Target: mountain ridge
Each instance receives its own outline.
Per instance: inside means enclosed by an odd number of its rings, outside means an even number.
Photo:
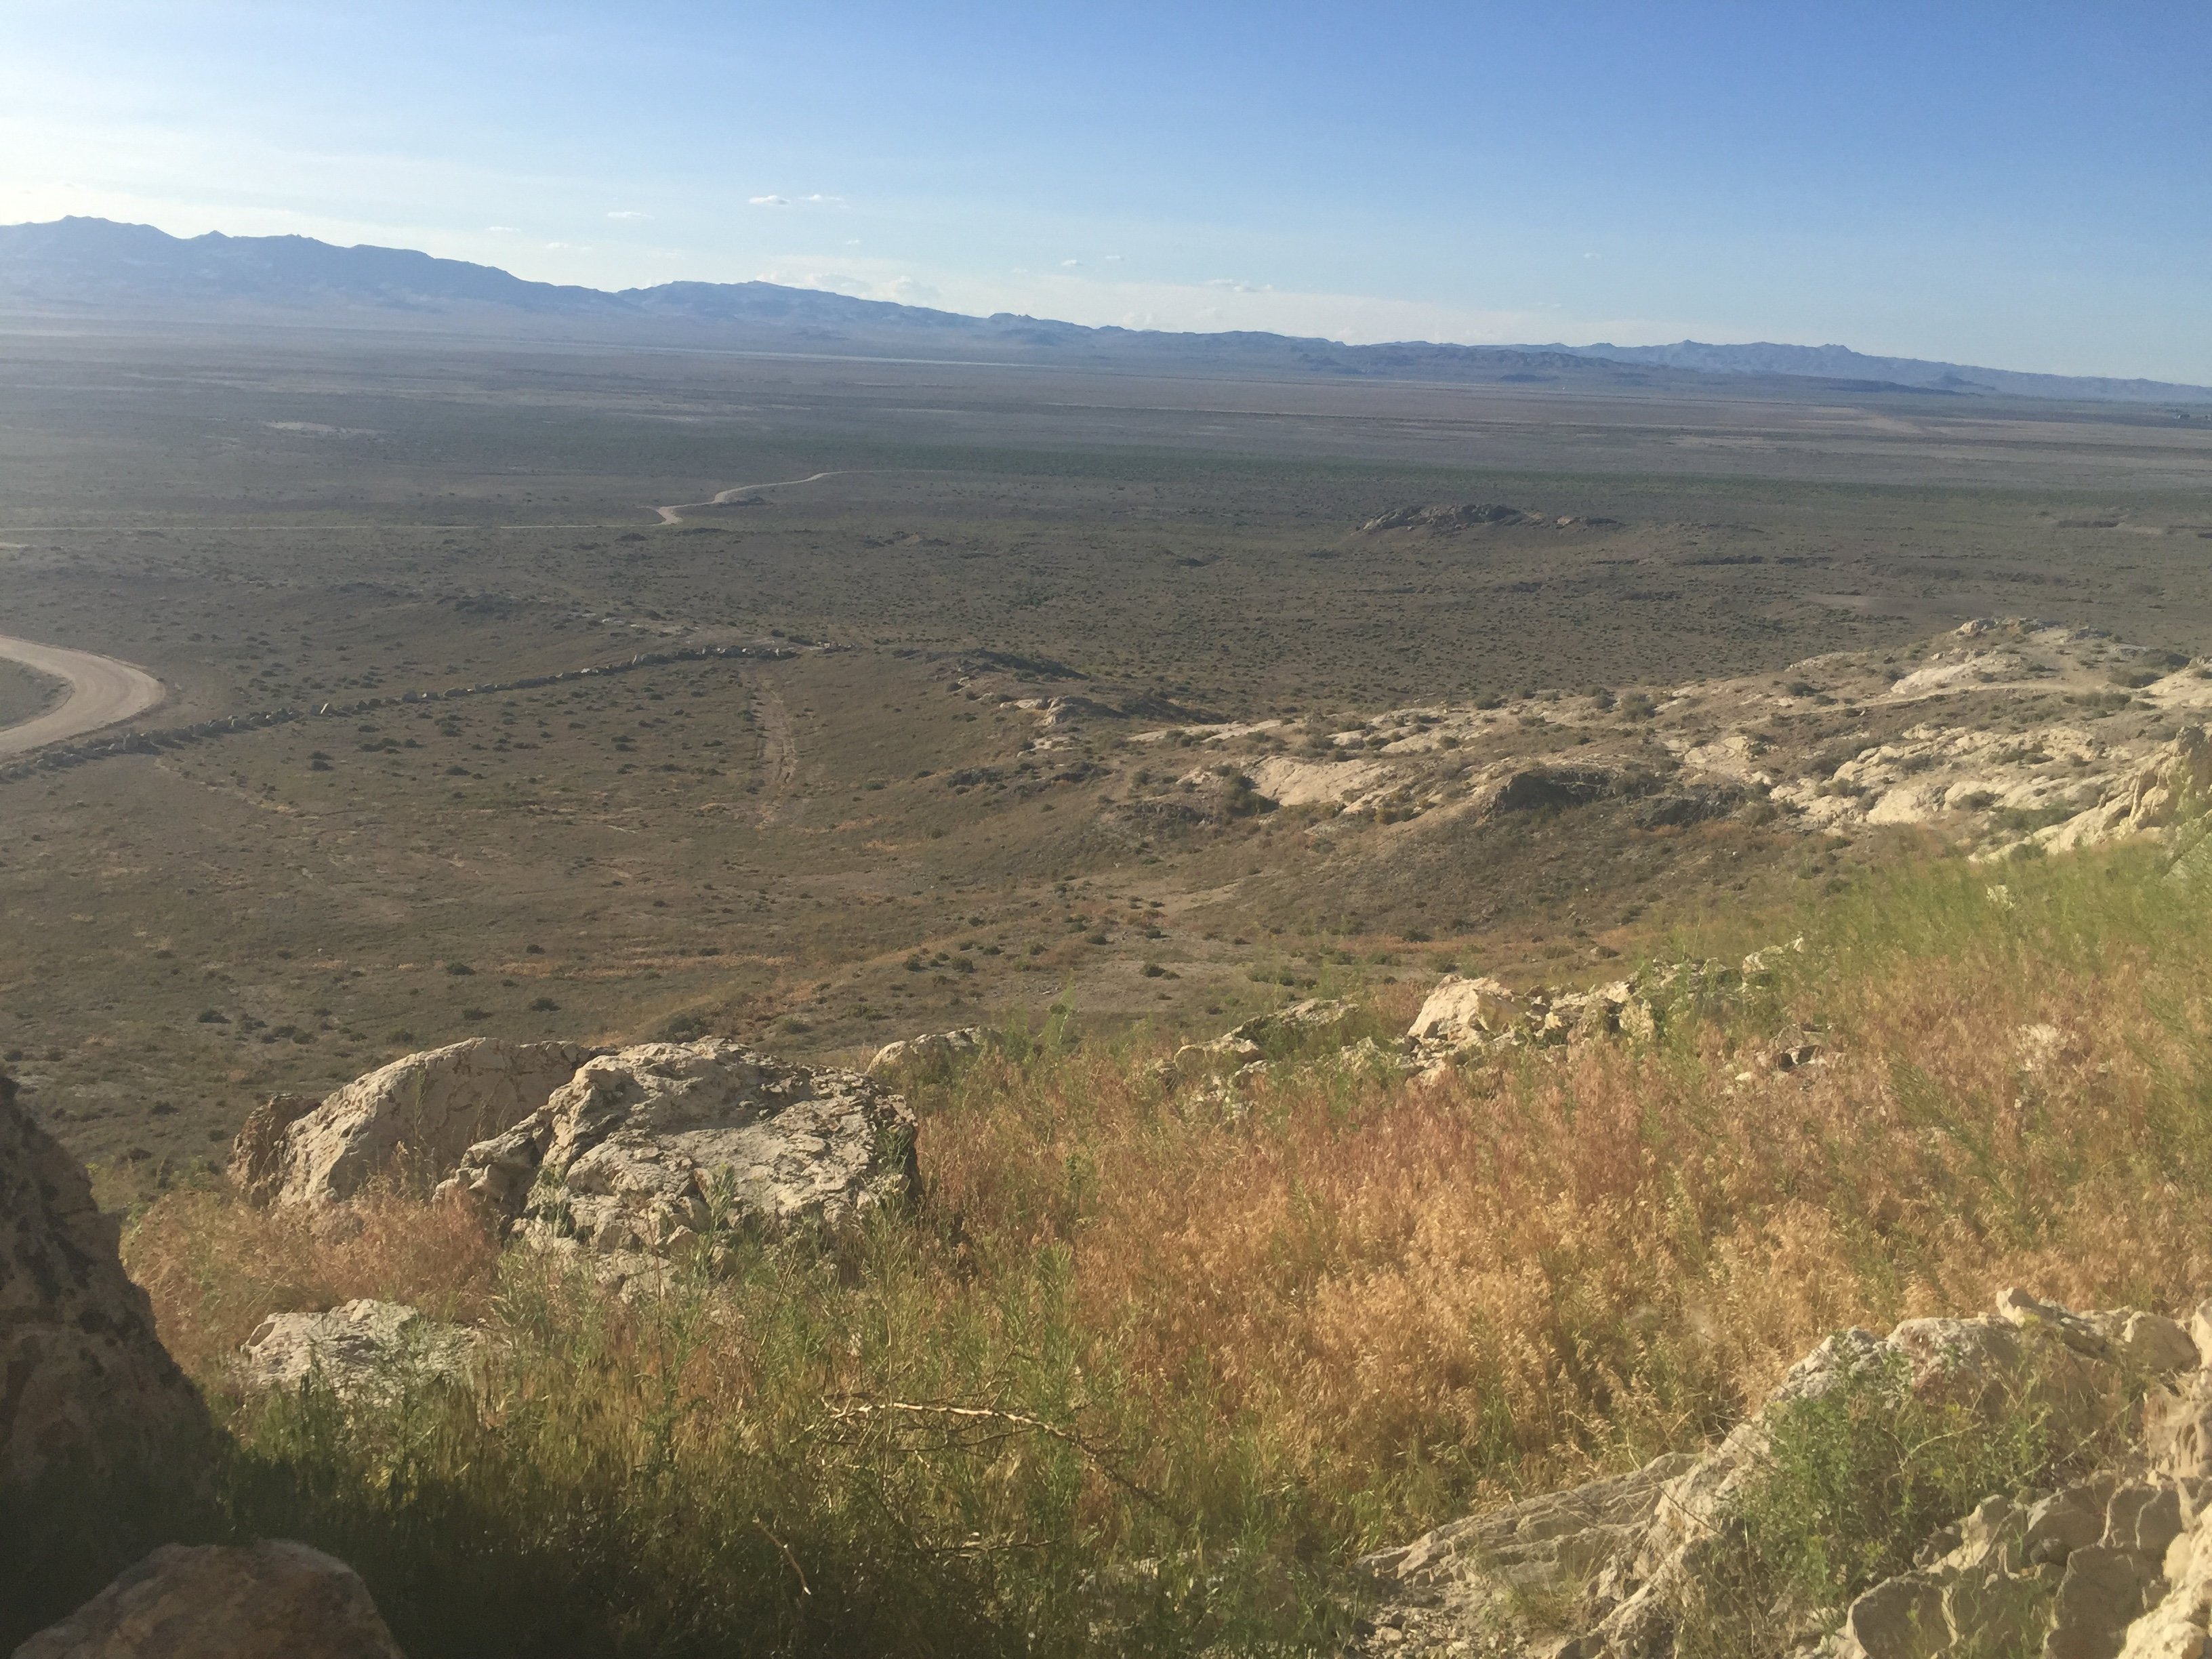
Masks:
[[[301,235],[175,237],[154,227],[85,217],[0,227],[0,313],[173,321],[411,325],[525,335],[579,331],[650,344],[714,343],[839,350],[954,349],[1091,367],[1229,368],[1344,376],[1621,388],[1751,387],[2154,403],[2212,403],[2212,388],[2136,379],[2063,376],[1863,354],[1842,346],[1718,345],[1686,340],[1662,346],[1468,345],[1407,340],[1365,345],[1257,331],[1193,332],[1094,326],[1012,313],[978,316],[757,281],[728,283],[686,281],[616,290],[536,282],[492,266],[369,244],[343,247]]]

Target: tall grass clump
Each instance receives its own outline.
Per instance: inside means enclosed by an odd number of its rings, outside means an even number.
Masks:
[[[1068,1020],[917,1088],[923,1198],[827,1248],[752,1246],[731,1271],[625,1304],[556,1261],[498,1253],[462,1218],[386,1197],[343,1239],[203,1193],[167,1196],[135,1226],[128,1252],[180,1358],[221,1395],[227,1355],[267,1310],[380,1293],[485,1325],[496,1337],[476,1386],[382,1401],[222,1400],[238,1435],[221,1525],[311,1538],[360,1565],[412,1654],[1056,1653],[1324,1650],[1342,1627],[1351,1557],[1469,1509],[1699,1442],[1741,1418],[1793,1360],[1835,1327],[1978,1308],[2009,1282],[2077,1305],[2191,1306],[2212,1282],[2212,915],[2143,853],[2124,852],[1988,868],[1942,860],[1893,872],[1771,931],[1807,935],[1770,982],[1701,1017],[1682,1010],[1657,1041],[1508,1054],[1422,1084],[1370,1060],[1282,1059],[1237,1106],[1163,1079],[1160,1048],[1081,1041]],[[1812,1034],[1820,1061],[1784,1070],[1771,1056],[1781,1030]]]

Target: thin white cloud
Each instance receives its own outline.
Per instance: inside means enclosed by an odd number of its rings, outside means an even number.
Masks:
[[[905,273],[890,273],[868,277],[842,271],[780,268],[761,271],[756,280],[782,285],[910,305],[934,305],[942,298],[938,289]]]
[[[840,196],[816,192],[801,198],[807,203],[830,205],[844,205],[846,198]]]
[[[1069,269],[1079,268],[1080,262],[1076,258],[1067,258],[1060,261],[1061,267]]]
[[[1117,253],[1110,253],[1103,256],[1104,261],[1108,263],[1120,263],[1123,261],[1124,256]]]
[[[649,221],[653,216],[647,212],[634,210],[611,210],[605,215],[609,220],[621,222],[641,222]]]
[[[768,194],[749,198],[750,204],[757,206],[777,207],[790,205],[789,199],[776,194]]]
[[[494,225],[486,227],[486,234],[519,234],[517,228],[505,225]]]

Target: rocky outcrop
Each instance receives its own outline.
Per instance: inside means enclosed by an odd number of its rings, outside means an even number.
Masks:
[[[1405,1036],[1402,1045],[1408,1069],[1434,1076],[1448,1065],[1510,1048],[1565,1046],[1611,1037],[1645,1040],[1656,1037],[1671,1010],[1705,1007],[1741,995],[1747,984],[1767,983],[1786,955],[1804,951],[1802,939],[1749,954],[1739,969],[1715,961],[1690,960],[1648,965],[1620,980],[1584,990],[1548,987],[1517,993],[1492,977],[1446,975],[1433,988]],[[1814,1061],[1822,1052],[1803,1032],[1792,1030],[1778,1039],[1770,1062],[1785,1071]]]
[[[1401,507],[1370,519],[1358,526],[1361,533],[1377,533],[1391,530],[1411,529],[1448,533],[1468,528],[1497,525],[1516,525],[1531,521],[1529,514],[1512,507],[1493,503],[1470,503]]]
[[[429,1320],[413,1307],[359,1298],[324,1312],[281,1312],[264,1320],[244,1346],[239,1367],[240,1382],[250,1390],[296,1389],[313,1377],[343,1398],[386,1395],[434,1380],[462,1381],[469,1376],[482,1339],[467,1328]]]
[[[1182,1045],[1164,1068],[1167,1075],[1186,1077],[1212,1074],[1225,1067],[1244,1068],[1263,1061],[1269,1054],[1313,1047],[1340,1048],[1346,1028],[1360,1012],[1357,1005],[1341,1000],[1308,998],[1245,1021],[1220,1036],[1205,1042]]]
[[[471,1146],[441,1194],[478,1201],[531,1243],[666,1255],[733,1231],[783,1231],[810,1224],[840,1225],[877,1206],[910,1197],[916,1182],[914,1120],[902,1097],[855,1073],[788,1066],[732,1042],[713,1038],[695,1042],[646,1044],[592,1058],[541,1107],[506,1132]]]
[[[1995,1494],[1919,1547],[1915,1570],[1870,1586],[1852,1601],[1838,1629],[1800,1632],[1799,1649],[1832,1659],[1916,1659],[2040,1651],[2051,1659],[2200,1659],[2212,1624],[2212,1304],[2185,1330],[2172,1320],[2138,1310],[2082,1315],[2009,1290],[1990,1316],[1905,1321],[1884,1339],[1863,1329],[1838,1333],[1797,1364],[1756,1414],[1703,1455],[1663,1457],[1636,1473],[1540,1497],[1436,1530],[1407,1547],[1368,1558],[1381,1595],[1358,1653],[1510,1654],[1581,1659],[1661,1659],[1673,1653],[1678,1620],[1741,1545],[1730,1521],[1749,1483],[1766,1468],[1767,1424],[1778,1410],[1869,1381],[1917,1398],[1952,1400],[1985,1414],[2026,1411],[2039,1415],[2054,1446],[2078,1443],[2105,1403],[2128,1388],[2152,1387],[2142,1448],[2118,1466],[2044,1492]]]
[[[211,1432],[201,1399],[159,1342],[148,1297],[126,1276],[118,1255],[116,1224],[97,1209],[85,1170],[17,1104],[14,1082],[0,1075],[0,1498],[55,1480],[82,1480],[165,1462],[175,1472],[187,1467]]]
[[[2166,829],[2212,805],[2212,733],[2201,725],[2185,729],[2130,776],[2124,778],[2100,805],[2033,837],[2035,841],[2056,852]]]
[[[1703,837],[1714,820],[1732,817],[1780,833],[1850,832],[1863,827],[1928,824],[1987,860],[2164,830],[2212,784],[2212,751],[2202,731],[2212,716],[2212,661],[2126,645],[2096,630],[2014,619],[1942,635],[1910,650],[1832,652],[1767,674],[1410,706],[1327,723],[1290,716],[1134,733],[1131,742],[1189,750],[1169,793],[1128,799],[1117,815],[1194,810],[1188,791],[1223,764],[1248,771],[1257,791],[1291,809],[1303,836],[1332,842],[1363,821],[1393,829],[1426,821],[1426,834],[1458,823],[1508,839],[1528,831],[1532,811],[1588,811],[1605,835]],[[1370,520],[1376,530],[1412,531],[1425,508]]]
[[[162,1547],[128,1570],[71,1616],[31,1638],[15,1650],[15,1659],[404,1659],[362,1580],[346,1565],[299,1542],[270,1540],[247,1547]]]
[[[286,1205],[327,1205],[349,1198],[407,1156],[434,1172],[448,1171],[469,1146],[535,1111],[595,1050],[569,1043],[520,1043],[484,1037],[406,1056],[356,1079],[318,1103],[296,1096],[276,1097],[252,1115],[234,1143],[230,1170],[234,1182],[253,1200]]]
[[[1507,1048],[1571,1044],[1620,1034],[1647,1039],[1656,1033],[1659,1018],[1653,996],[1680,979],[1680,969],[1670,976],[1637,975],[1586,991],[1542,988],[1516,994],[1494,978],[1447,975],[1431,993],[1405,1036],[1407,1053],[1415,1067],[1429,1072],[1453,1061]]]
[[[915,1076],[941,1078],[968,1060],[999,1048],[999,1033],[984,1027],[968,1027],[892,1042],[878,1049],[867,1064],[865,1073],[871,1078]]]

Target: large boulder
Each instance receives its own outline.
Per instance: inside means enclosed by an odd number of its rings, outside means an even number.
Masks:
[[[55,1480],[82,1480],[179,1461],[203,1449],[210,1429],[203,1401],[158,1340],[149,1298],[125,1274],[118,1254],[118,1227],[97,1208],[85,1170],[18,1105],[13,1081],[0,1075],[0,1509],[9,1493]]]
[[[1000,1047],[999,1033],[985,1027],[969,1027],[921,1035],[893,1042],[879,1048],[865,1069],[868,1077],[945,1077],[963,1063]]]
[[[319,1206],[347,1200],[407,1154],[441,1175],[472,1145],[538,1109],[595,1050],[568,1042],[522,1043],[481,1037],[406,1056],[356,1079],[319,1102],[298,1096],[277,1096],[251,1115],[234,1144],[230,1171],[235,1183],[254,1201]]]
[[[482,1339],[469,1328],[428,1319],[411,1306],[359,1298],[324,1312],[279,1312],[264,1319],[243,1346],[240,1379],[248,1389],[295,1389],[313,1376],[342,1397],[387,1395],[414,1382],[466,1379]]]
[[[1520,1026],[1528,1012],[1526,1001],[1499,981],[1486,976],[1468,977],[1448,973],[1431,991],[1406,1035],[1409,1045],[1419,1050],[1445,1053],[1480,1047]]]
[[[162,1547],[128,1570],[70,1617],[33,1637],[15,1650],[15,1659],[404,1659],[361,1578],[344,1564],[298,1542],[270,1540],[247,1547]]]
[[[841,1224],[880,1205],[909,1197],[915,1188],[915,1121],[902,1097],[857,1073],[789,1066],[731,1041],[712,1038],[690,1043],[647,1043],[591,1059],[538,1109],[508,1130],[471,1147],[440,1194],[474,1199],[538,1244],[571,1243],[598,1250],[666,1253],[728,1231]]]

